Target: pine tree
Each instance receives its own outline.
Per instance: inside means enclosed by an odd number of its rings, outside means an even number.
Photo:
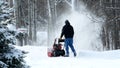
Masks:
[[[8,9],[7,6],[7,2],[1,1],[0,2],[0,68],[28,68],[28,67],[25,63],[24,59],[22,59],[26,56],[23,56],[27,53],[24,51],[23,51],[16,49],[13,45],[15,42],[14,43],[15,39],[15,35],[14,37],[15,33],[16,32],[9,30],[6,26],[6,24],[1,23],[4,22],[9,19],[10,19],[10,15],[9,11],[7,12],[8,11],[4,11]]]
[[[5,28],[0,28],[0,39],[1,37],[0,44],[0,61],[4,63],[7,67],[8,68],[25,68],[25,63],[23,59],[25,56],[24,55],[26,52],[16,49],[12,44],[14,40],[11,33],[10,32],[10,31]],[[4,68],[5,67],[0,67],[0,68]]]

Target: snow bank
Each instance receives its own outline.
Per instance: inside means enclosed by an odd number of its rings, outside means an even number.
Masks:
[[[27,63],[27,64],[31,66],[31,68],[120,68],[120,50],[108,51],[103,52],[89,51],[79,51],[77,57],[71,57],[73,56],[67,57],[47,57],[47,47],[41,46],[42,47],[38,46],[26,46],[22,47],[17,47],[17,48],[30,52],[27,55],[27,57],[25,59]]]
[[[80,51],[78,54],[78,56],[85,58],[96,59],[94,58],[101,59],[120,59],[120,50],[114,50],[112,51],[105,51],[101,52],[93,51]]]

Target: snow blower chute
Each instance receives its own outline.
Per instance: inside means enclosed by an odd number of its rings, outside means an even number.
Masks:
[[[63,44],[60,43],[65,41],[63,40],[65,39],[55,39],[54,43],[52,48],[48,48],[47,52],[48,56],[49,57],[53,57],[64,56],[65,55],[65,51],[63,47],[64,47]]]

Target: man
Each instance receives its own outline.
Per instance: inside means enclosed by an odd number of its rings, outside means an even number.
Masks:
[[[62,32],[60,38],[60,40],[63,36],[64,34],[65,40],[65,45],[66,55],[64,56],[69,57],[69,47],[70,47],[74,55],[74,58],[76,56],[76,52],[73,45],[73,41],[74,31],[73,27],[71,26],[68,20],[67,21],[66,19],[65,24],[62,29]]]

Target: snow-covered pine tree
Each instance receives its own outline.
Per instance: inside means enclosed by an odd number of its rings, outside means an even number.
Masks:
[[[14,42],[12,34],[5,28],[0,28],[0,39],[1,37],[0,42],[0,61],[5,64],[2,64],[2,66],[6,66],[5,67],[1,67],[0,65],[0,68],[5,68],[7,66],[7,68],[26,68],[25,63],[23,58],[26,57],[24,55],[26,52],[16,49],[13,45],[12,47],[13,40]]]
[[[8,9],[7,6],[7,2],[1,1],[0,2],[0,68],[28,68],[28,67],[25,63],[24,59],[22,59],[26,56],[23,56],[27,53],[26,52],[16,49],[13,45],[15,40],[14,37],[14,31],[10,31],[6,26],[6,25],[1,22],[4,22],[9,19],[10,19],[10,15],[9,11],[4,11]]]

